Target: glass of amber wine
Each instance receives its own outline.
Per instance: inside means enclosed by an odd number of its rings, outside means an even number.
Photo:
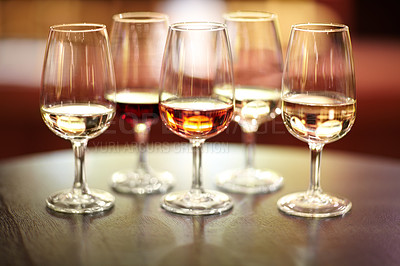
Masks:
[[[340,139],[349,132],[355,120],[356,114],[356,96],[354,70],[350,34],[347,26],[339,24],[300,24],[292,26],[288,47],[282,82],[282,116],[286,127],[291,134],[302,141],[307,142],[311,151],[311,166],[310,185],[306,192],[294,193],[283,197],[278,200],[278,208],[284,213],[296,216],[309,217],[328,217],[344,215],[351,209],[352,203],[347,199],[329,195],[323,192],[320,185],[320,171],[321,153],[324,145]]]
[[[232,192],[253,194],[258,193],[266,193],[275,191],[283,185],[283,177],[271,169],[259,169],[254,166],[256,135],[260,125],[273,120],[281,113],[281,86],[283,66],[282,52],[277,15],[269,12],[251,11],[238,11],[224,14],[224,18],[228,29],[233,51],[233,63],[235,83],[235,109],[234,120],[240,125],[242,132],[242,138],[246,148],[245,167],[225,171],[218,175],[216,184],[220,188]]]
[[[167,172],[157,172],[150,167],[147,158],[147,151],[150,129],[152,125],[158,122],[159,118],[158,100],[160,71],[163,53],[168,27],[168,16],[162,13],[150,12],[128,12],[114,15],[111,36],[111,46],[114,63],[116,80],[116,96],[113,100],[116,104],[116,114],[119,119],[119,123],[124,123],[135,136],[139,153],[136,168],[118,171],[112,175],[112,186],[114,190],[124,193],[142,194],[161,193],[165,192],[173,185],[173,176]]]
[[[63,190],[48,197],[46,201],[48,207],[53,210],[66,213],[92,213],[110,209],[114,204],[114,196],[108,192],[96,189],[89,189],[86,181],[85,170],[85,151],[89,140],[101,134],[108,128],[115,113],[115,103],[107,99],[115,94],[115,81],[113,65],[106,26],[99,24],[68,24],[51,26],[44,59],[40,100],[41,114],[44,121],[51,131],[58,136],[71,141],[75,157],[75,178],[72,189]]]
[[[188,23],[177,23],[170,26],[168,32],[167,43],[165,48],[160,83],[160,101],[159,105],[161,118],[167,128],[176,134],[191,141],[193,153],[193,176],[191,189],[187,191],[170,192],[161,199],[161,205],[165,210],[179,214],[192,215],[198,215],[219,214],[232,208],[232,199],[224,193],[216,191],[203,189],[201,177],[201,154],[202,144],[208,139],[222,132],[228,125],[232,119],[234,108],[234,90],[231,52],[225,24],[201,22],[192,22]]]

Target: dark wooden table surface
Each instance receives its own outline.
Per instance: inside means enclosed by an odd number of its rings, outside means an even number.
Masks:
[[[223,215],[196,217],[184,216],[167,213],[158,206],[161,195],[141,196],[131,196],[114,193],[116,197],[116,206],[110,211],[93,215],[69,215],[52,212],[45,207],[45,198],[52,192],[73,186],[73,156],[71,150],[46,153],[0,161],[0,265],[238,265],[400,265],[400,161],[377,157],[330,151],[327,145],[322,157],[322,186],[325,191],[347,197],[353,202],[353,210],[343,217],[328,219],[308,219],[286,216],[278,211],[276,205],[278,198],[288,193],[307,189],[310,163],[307,147],[303,149],[287,147],[267,146],[257,146],[256,165],[260,167],[269,167],[281,173],[285,178],[284,188],[275,193],[255,196],[236,194],[232,195],[235,205],[233,210]],[[115,171],[133,165],[135,150],[130,146],[115,147],[98,146],[89,150],[87,154],[87,171],[89,186],[113,192],[109,186],[111,174]],[[149,147],[149,162],[156,170],[167,170],[175,175],[177,182],[173,190],[188,189],[191,183],[191,150],[188,144],[154,144]],[[243,165],[243,147],[238,145],[209,143],[204,148],[203,162],[204,184],[206,188],[213,188],[216,174],[226,169]]]

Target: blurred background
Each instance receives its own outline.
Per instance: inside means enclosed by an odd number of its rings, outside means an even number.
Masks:
[[[245,10],[274,12],[278,15],[283,49],[286,50],[291,25],[296,23],[317,22],[330,22],[343,23],[349,26],[352,39],[356,73],[357,97],[357,118],[353,129],[341,140],[328,145],[328,149],[334,149],[400,159],[400,106],[400,29],[396,20],[398,16],[395,1],[383,0],[378,1],[360,0],[266,0],[243,1],[223,0],[51,0],[0,0],[0,159],[32,153],[61,149],[70,149],[70,143],[54,135],[45,125],[40,116],[39,105],[39,91],[43,59],[49,26],[62,23],[89,22],[106,24],[110,34],[113,14],[131,11],[152,11],[163,12],[169,15],[171,23],[181,21],[222,21],[221,14],[227,11]],[[265,144],[307,146],[287,132],[280,117],[260,127],[257,142]],[[99,137],[90,141],[88,146],[105,148],[120,145],[135,144],[133,134],[115,119],[109,130]],[[179,142],[187,142],[169,131],[160,122],[151,129],[150,143]],[[241,133],[237,123],[231,123],[228,130],[207,142],[241,142]]]

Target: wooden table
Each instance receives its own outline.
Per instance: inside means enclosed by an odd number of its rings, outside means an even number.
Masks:
[[[292,192],[306,190],[308,183],[310,162],[307,147],[303,149],[273,146],[258,146],[256,152],[256,166],[273,168],[285,177],[284,187],[276,193],[255,196],[236,194],[232,195],[235,205],[233,210],[223,215],[190,217],[167,213],[158,206],[161,195],[133,196],[114,193],[116,197],[116,205],[111,211],[94,215],[69,215],[52,212],[45,207],[45,198],[52,192],[73,186],[73,156],[71,150],[40,154],[1,161],[0,166],[0,265],[231,265],[400,265],[400,161],[331,151],[328,144],[322,158],[322,187],[327,192],[348,197],[353,203],[353,210],[343,217],[328,219],[308,219],[291,217],[277,211],[276,202],[279,197]],[[115,171],[133,165],[135,154],[133,146],[98,146],[89,150],[87,154],[87,171],[89,186],[112,191],[109,186],[111,174]],[[175,175],[177,182],[173,190],[189,189],[191,182],[191,150],[188,144],[159,144],[150,144],[149,163],[156,169],[169,171]],[[244,154],[242,145],[209,143],[205,146],[203,156],[204,184],[206,188],[215,188],[214,180],[217,173],[243,164]]]

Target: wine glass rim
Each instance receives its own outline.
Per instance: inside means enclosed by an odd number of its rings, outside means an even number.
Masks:
[[[106,25],[102,24],[92,23],[72,23],[68,24],[61,24],[49,26],[52,31],[63,32],[91,32],[100,31],[106,29]]]
[[[195,22],[180,22],[174,23],[169,26],[171,30],[180,31],[214,31],[225,30],[227,26],[223,23],[217,22],[207,22],[197,21]]]
[[[153,22],[157,22],[168,21],[169,18],[167,14],[156,12],[123,12],[125,13],[121,13],[113,15],[113,19],[114,21],[130,23],[129,22],[140,22],[144,23]]]
[[[303,23],[299,24],[296,24],[292,25],[292,29],[295,30],[299,31],[318,32],[339,32],[348,31],[348,26],[344,24],[336,23]]]
[[[237,11],[227,12],[223,14],[223,18],[230,21],[249,22],[270,21],[271,21],[277,18],[277,14],[271,12],[263,11],[245,11],[239,10]]]

